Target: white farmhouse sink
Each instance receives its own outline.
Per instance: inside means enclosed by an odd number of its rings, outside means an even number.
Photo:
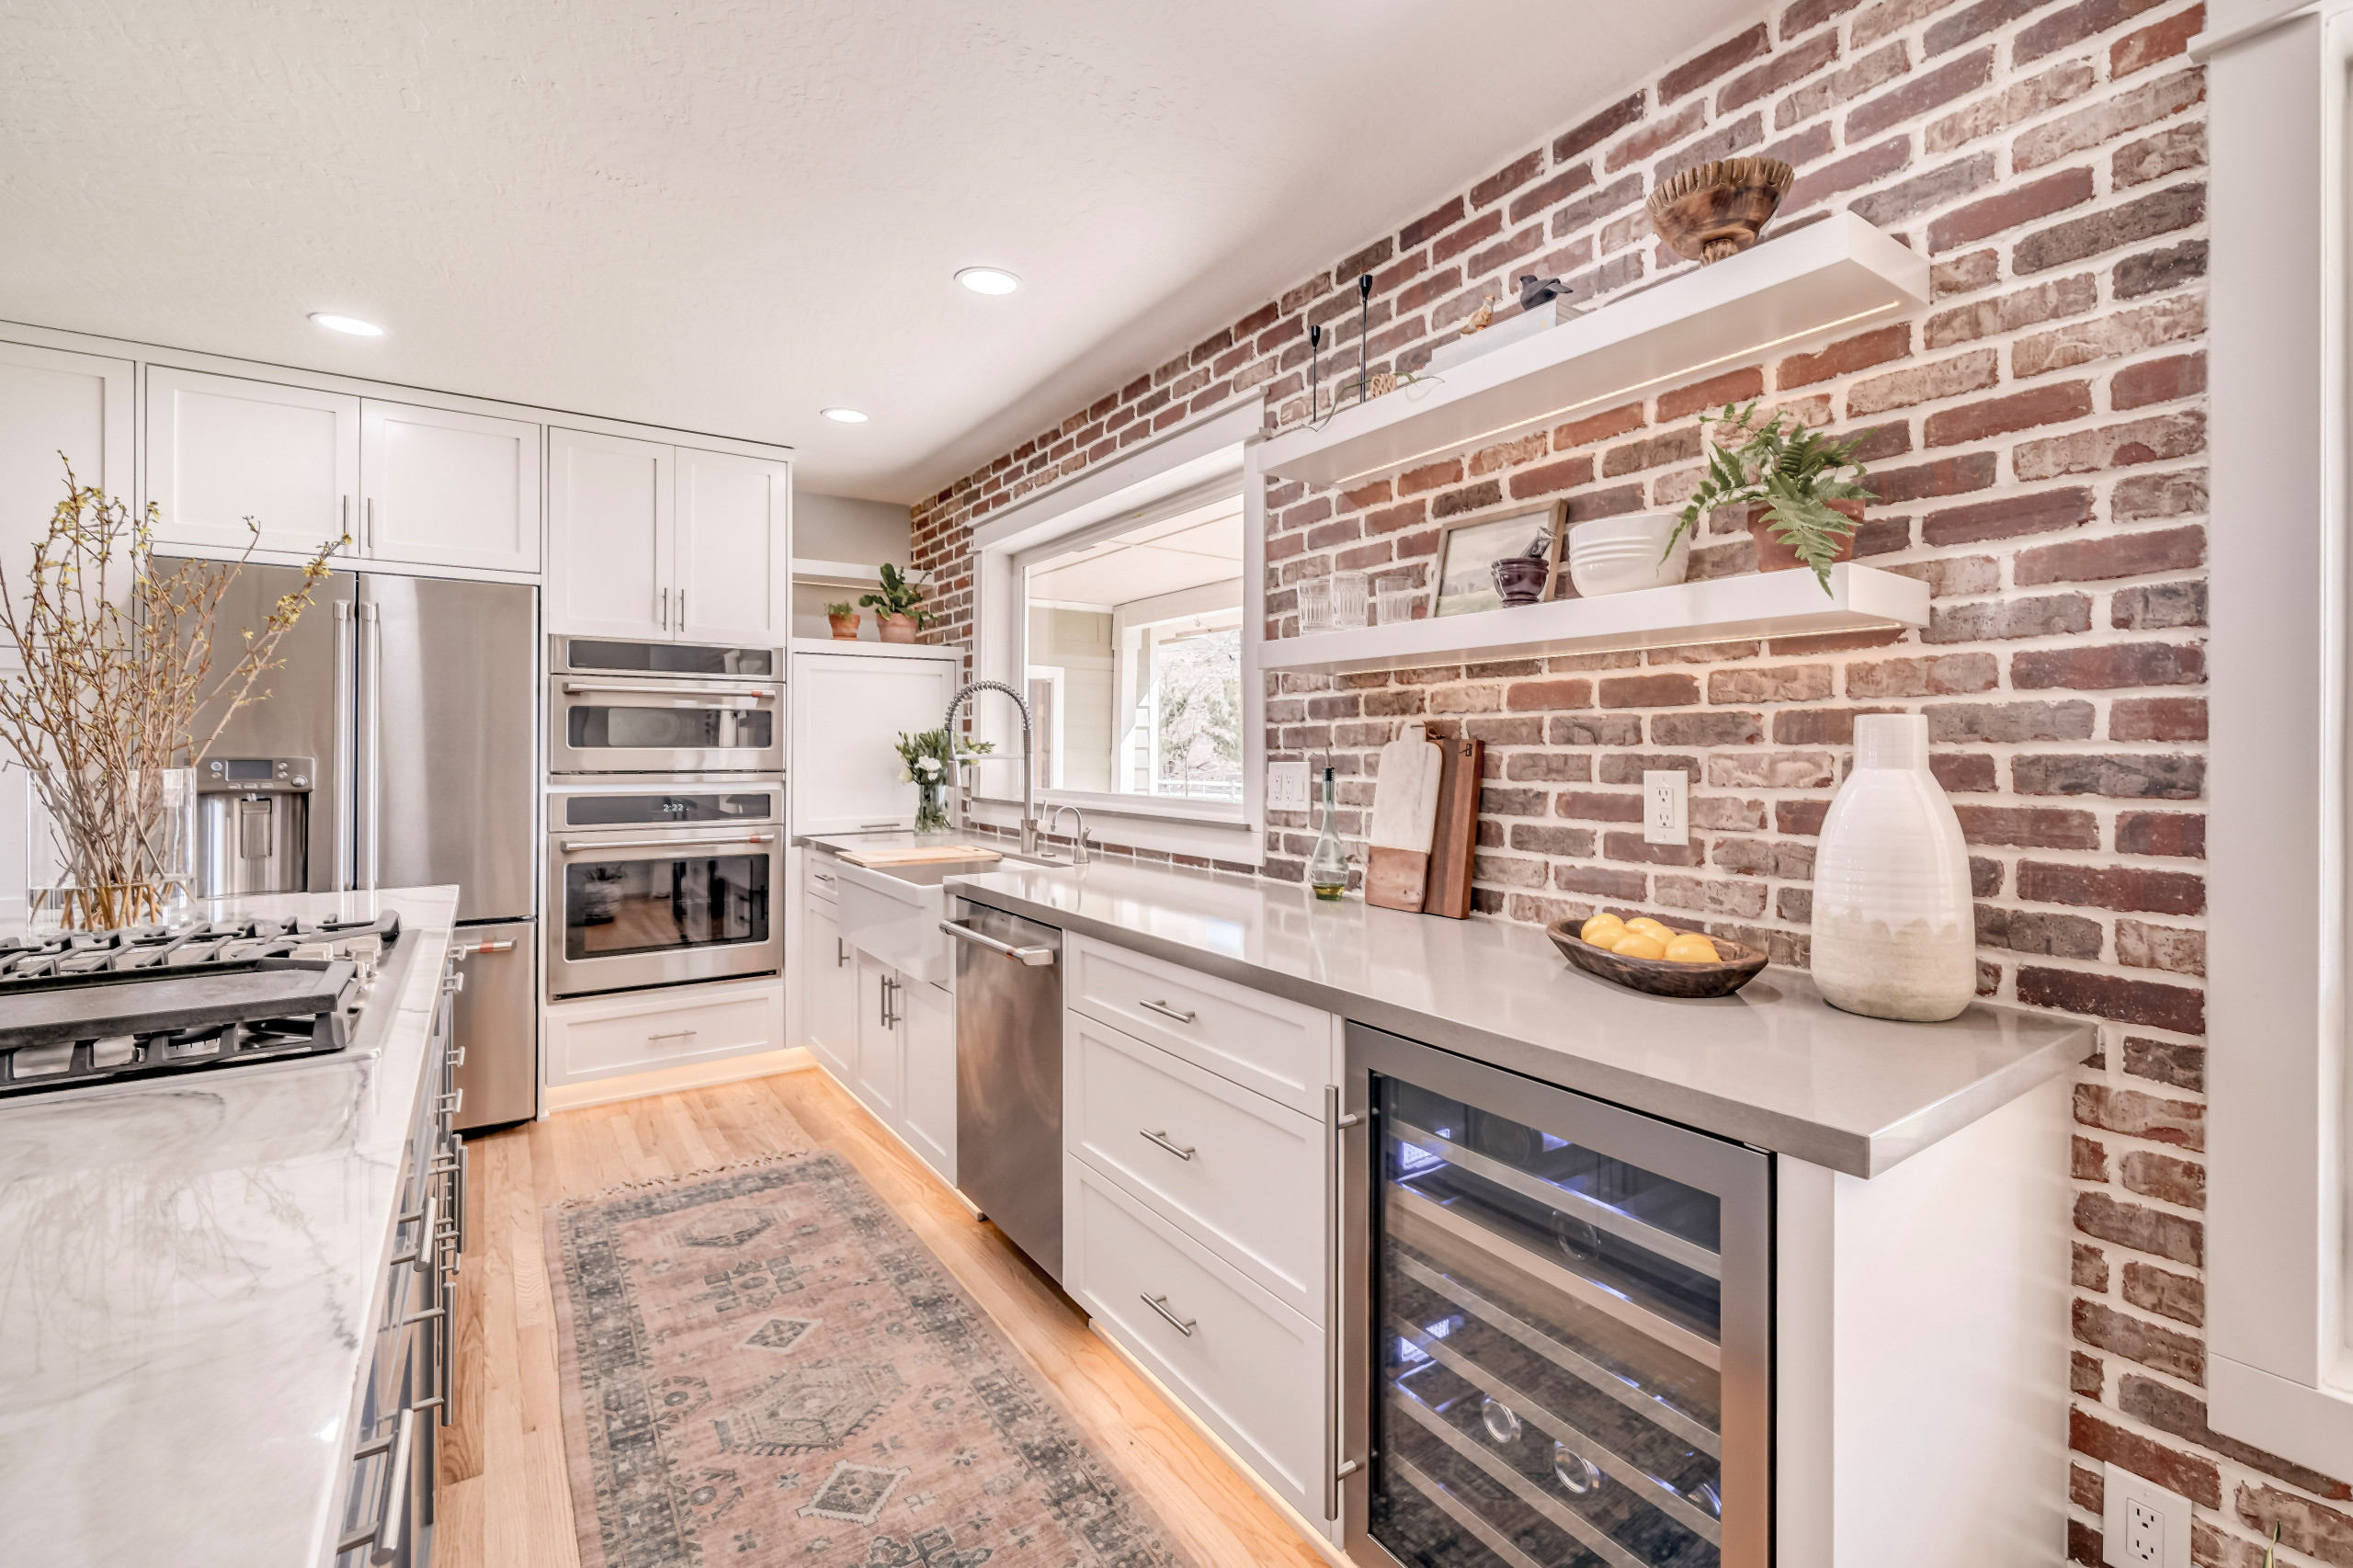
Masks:
[[[951,940],[938,929],[946,914],[945,881],[949,878],[987,871],[1005,862],[1020,863],[1015,856],[1003,856],[870,869],[837,860],[833,867],[838,878],[837,915],[840,935],[847,944],[890,964],[911,978],[949,985],[953,969]]]

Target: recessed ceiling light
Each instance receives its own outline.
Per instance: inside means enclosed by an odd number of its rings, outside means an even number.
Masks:
[[[868,422],[869,416],[863,412],[851,408],[835,406],[822,409],[821,414],[828,419],[844,424],[862,424]]]
[[[955,274],[956,280],[971,290],[983,295],[1005,295],[1015,291],[1020,285],[1017,276],[1000,268],[986,267],[973,267],[962,269]]]
[[[310,315],[309,319],[321,327],[342,334],[366,337],[377,337],[384,335],[384,329],[371,323],[358,318],[334,313],[317,312]]]

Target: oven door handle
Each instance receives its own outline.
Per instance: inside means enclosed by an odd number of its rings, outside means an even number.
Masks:
[[[642,687],[567,682],[561,687],[564,695],[603,694],[661,698],[682,697],[736,697],[749,699],[758,703],[772,703],[777,699],[774,689],[679,686]]]
[[[558,841],[557,847],[561,854],[570,855],[606,850],[653,848],[686,851],[740,844],[770,844],[777,838],[775,834],[752,834],[715,837],[585,841]]]

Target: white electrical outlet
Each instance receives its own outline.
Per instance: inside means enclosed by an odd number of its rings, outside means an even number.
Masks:
[[[1268,763],[1267,807],[1271,810],[1305,812],[1310,809],[1309,765],[1302,761],[1292,762],[1277,761]]]
[[[1688,843],[1688,774],[1679,769],[1668,770],[1647,770],[1643,774],[1643,835],[1644,843],[1662,845],[1684,845]]]
[[[2120,1568],[2190,1568],[2191,1505],[2188,1499],[2112,1463],[2106,1464],[2104,1480],[2103,1562]]]

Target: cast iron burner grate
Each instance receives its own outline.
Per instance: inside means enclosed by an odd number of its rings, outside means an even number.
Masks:
[[[313,921],[268,917],[0,939],[0,1097],[337,1051],[347,1047],[369,991],[382,948],[399,937],[398,915],[369,921]]]

